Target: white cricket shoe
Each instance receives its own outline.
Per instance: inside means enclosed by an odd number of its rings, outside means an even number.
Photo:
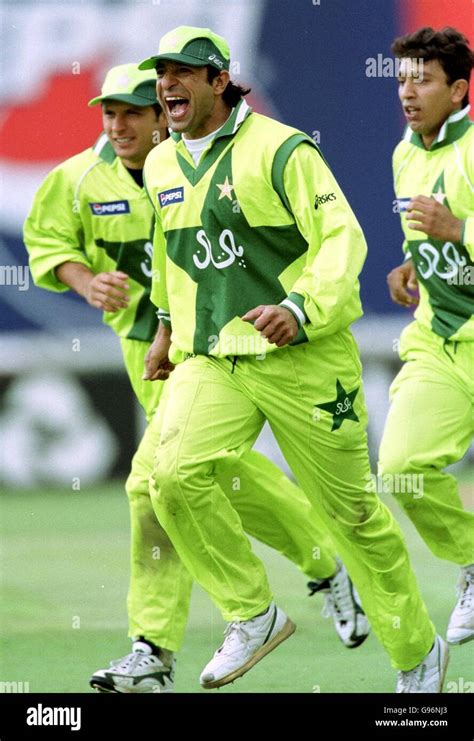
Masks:
[[[208,689],[220,687],[233,681],[244,674],[266,655],[294,633],[296,626],[273,602],[265,613],[246,621],[238,621],[230,623],[226,629],[224,642],[204,669],[200,677],[200,682],[203,688]]]
[[[437,634],[433,647],[424,660],[413,669],[409,671],[398,671],[396,693],[441,693],[445,675],[449,659],[449,649],[447,643]]]
[[[329,579],[307,582],[311,591],[310,595],[322,590],[326,597],[322,613],[323,617],[332,617],[337,634],[346,647],[354,648],[360,645],[368,636],[370,632],[370,625],[361,605],[359,596],[344,565],[338,560],[339,568],[334,577]]]
[[[449,644],[461,644],[474,639],[474,564],[471,565],[463,568],[462,567],[458,585],[458,601],[450,617],[447,632],[447,639]]]
[[[151,645],[143,640],[136,640],[133,644],[133,651],[121,659],[110,661],[110,668],[96,671],[90,679],[90,685],[100,692],[129,693],[173,693],[175,660],[171,658],[170,652],[163,652],[170,657],[170,665],[165,664],[157,655],[152,653],[153,649]]]

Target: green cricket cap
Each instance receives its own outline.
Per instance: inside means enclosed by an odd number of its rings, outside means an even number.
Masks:
[[[206,28],[186,26],[180,26],[161,37],[158,54],[142,61],[137,67],[141,70],[155,69],[157,62],[164,60],[180,62],[190,66],[200,67],[210,65],[219,70],[229,70],[230,64],[230,52],[229,47],[225,39]]]
[[[88,105],[93,106],[105,100],[113,100],[130,104],[137,106],[150,106],[157,103],[156,90],[156,75],[149,72],[141,71],[136,63],[116,66],[110,69],[105,78],[100,95],[90,100]]]

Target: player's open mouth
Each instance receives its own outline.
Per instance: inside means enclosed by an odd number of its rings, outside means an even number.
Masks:
[[[130,137],[117,137],[113,140],[118,144],[121,145],[121,146],[129,144],[132,140],[132,138]]]
[[[420,113],[420,109],[416,107],[412,106],[404,106],[404,110],[406,118],[409,120],[411,120],[416,117]]]
[[[179,120],[185,116],[189,106],[189,100],[180,96],[170,96],[166,98],[166,102],[170,115],[173,120]]]

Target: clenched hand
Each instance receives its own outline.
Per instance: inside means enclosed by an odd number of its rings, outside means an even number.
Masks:
[[[435,239],[457,242],[461,242],[462,234],[463,221],[454,216],[447,206],[440,204],[435,198],[419,195],[412,199],[408,205],[407,212],[408,225],[411,229],[422,232]]]
[[[260,305],[246,313],[242,318],[243,321],[253,322],[256,330],[271,343],[275,344],[279,347],[286,345],[294,339],[298,332],[299,328],[297,321],[291,312],[284,307],[277,305]]]
[[[418,304],[418,297],[413,293],[417,291],[418,286],[415,269],[412,259],[395,268],[388,274],[387,279],[391,298],[396,303],[402,306],[407,307]]]

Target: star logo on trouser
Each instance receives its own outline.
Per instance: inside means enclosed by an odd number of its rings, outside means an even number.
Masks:
[[[345,420],[351,420],[359,423],[359,419],[353,408],[354,400],[360,388],[358,387],[349,393],[344,389],[338,378],[336,381],[336,400],[321,404],[316,404],[313,406],[328,412],[333,415],[333,423],[331,432],[339,429]]]

